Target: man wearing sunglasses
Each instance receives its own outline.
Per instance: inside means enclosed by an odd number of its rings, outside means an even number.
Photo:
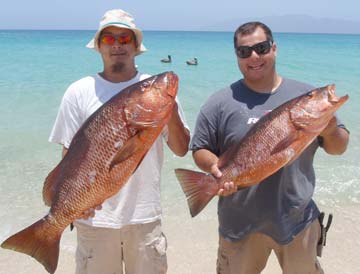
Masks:
[[[124,273],[141,274],[157,274],[166,273],[167,269],[166,250],[167,244],[161,226],[160,183],[161,169],[163,161],[163,138],[169,147],[177,156],[184,156],[188,149],[189,133],[179,101],[167,126],[151,148],[136,171],[119,193],[108,199],[96,209],[92,209],[84,213],[83,219],[76,220],[74,224],[77,230],[76,274]],[[131,15],[119,9],[106,12],[93,39],[86,46],[99,52],[103,61],[103,71],[95,75],[83,78],[70,85],[63,98],[56,121],[49,139],[52,142],[62,144],[64,157],[75,133],[92,113],[118,92],[127,87],[150,76],[137,71],[134,58],[147,50],[142,43],[143,35],[141,30],[137,28]]]
[[[265,267],[271,251],[275,253],[284,274],[317,274],[324,273],[317,259],[317,246],[320,236],[320,226],[318,221],[319,211],[312,197],[314,191],[315,179],[313,160],[316,150],[320,145],[328,154],[341,154],[347,149],[348,133],[344,126],[334,117],[320,136],[319,140],[315,140],[295,161],[264,180],[265,182],[237,191],[232,181],[225,183],[224,189],[219,191],[218,213],[219,225],[219,243],[217,265],[217,274],[260,274]],[[238,143],[251,127],[262,116],[287,101],[311,90],[312,86],[282,77],[276,71],[277,46],[274,41],[271,30],[261,22],[248,22],[239,27],[234,34],[234,47],[239,69],[243,78],[211,96],[202,107],[198,116],[190,148],[193,152],[194,159],[199,168],[218,177],[222,175],[217,165],[218,157],[234,144]]]

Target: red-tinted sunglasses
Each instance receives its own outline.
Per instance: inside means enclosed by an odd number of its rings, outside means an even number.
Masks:
[[[254,51],[259,55],[264,55],[268,53],[269,53],[273,43],[269,40],[267,40],[256,44],[252,46],[238,46],[236,49],[236,53],[239,58],[247,58],[251,56],[252,52],[253,51]]]
[[[133,35],[129,33],[129,34],[117,36],[110,34],[105,34],[101,35],[100,39],[101,43],[105,44],[106,45],[112,45],[116,42],[114,41],[118,41],[119,44],[123,45],[130,44],[133,40]]]

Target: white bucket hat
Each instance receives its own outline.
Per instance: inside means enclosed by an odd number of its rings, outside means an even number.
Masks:
[[[137,55],[141,54],[147,50],[142,42],[143,38],[143,35],[141,30],[137,28],[134,22],[132,15],[120,9],[113,9],[115,10],[110,10],[105,13],[100,22],[99,28],[95,34],[94,38],[85,46],[87,47],[99,51],[98,45],[98,41],[101,31],[107,27],[112,26],[122,28],[129,29],[133,31],[135,35],[138,47],[137,50]]]

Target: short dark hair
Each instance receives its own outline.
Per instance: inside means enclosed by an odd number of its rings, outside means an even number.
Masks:
[[[238,27],[234,34],[234,48],[237,48],[237,36],[240,35],[248,35],[254,33],[257,28],[259,27],[264,30],[265,34],[266,34],[267,40],[273,42],[273,37],[272,32],[268,26],[258,21],[253,21],[245,23]]]

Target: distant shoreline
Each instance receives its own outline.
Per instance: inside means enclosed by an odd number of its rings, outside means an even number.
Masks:
[[[88,32],[95,33],[96,31],[97,30],[85,29],[0,29],[0,31],[9,32],[33,31],[45,32],[47,31],[62,32],[71,31],[78,32],[76,31],[83,32]],[[357,33],[351,33],[321,32],[301,32],[279,31],[273,31],[274,34],[285,34],[306,35],[352,35],[356,36],[360,35],[360,26],[359,28],[359,32]],[[234,28],[234,31],[222,30],[144,30],[145,33],[150,32],[154,32],[175,33],[177,32],[182,33],[186,32],[193,33],[229,33],[233,34],[235,30]]]

